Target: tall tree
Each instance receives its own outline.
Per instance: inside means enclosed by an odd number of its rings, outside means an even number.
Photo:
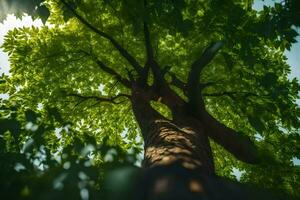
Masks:
[[[70,0],[50,0],[48,1],[32,1],[28,7],[33,14],[41,14],[51,25],[40,28],[27,28],[15,29],[7,34],[3,48],[9,53],[11,64],[10,77],[4,77],[6,82],[1,88],[10,95],[9,101],[23,108],[37,110],[38,104],[45,108],[56,107],[61,115],[61,121],[72,121],[74,129],[82,133],[89,132],[99,143],[108,135],[110,144],[121,144],[125,149],[136,145],[135,139],[141,133],[144,145],[144,159],[142,163],[143,172],[138,181],[137,199],[197,199],[201,198],[218,199],[235,199],[274,198],[265,192],[253,192],[253,189],[216,177],[221,176],[232,177],[231,171],[234,166],[245,172],[241,180],[266,188],[281,189],[295,196],[299,186],[299,169],[292,164],[291,160],[299,154],[299,118],[300,110],[296,102],[300,88],[296,79],[288,80],[290,68],[286,63],[284,50],[290,48],[297,34],[293,26],[299,26],[298,9],[289,10],[295,1],[285,1],[274,8],[265,8],[260,14],[251,8],[252,2],[247,0],[233,1],[188,1],[114,0],[92,1]],[[128,139],[125,145],[124,136]],[[42,8],[44,12],[37,11]]]

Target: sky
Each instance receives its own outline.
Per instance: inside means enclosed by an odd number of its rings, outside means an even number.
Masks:
[[[12,15],[8,15],[6,19],[3,23],[0,23],[0,46],[1,47],[4,41],[4,38],[8,31],[19,27],[29,27],[34,26],[41,27],[43,24],[41,20],[37,20],[33,21],[31,17],[25,15],[22,19],[16,19],[16,17]],[[0,71],[0,75],[4,73],[5,75],[9,74],[9,62],[7,53],[3,52],[3,51],[0,47]],[[0,98],[7,99],[9,95],[5,94],[0,94]]]
[[[5,34],[10,30],[17,27],[24,27],[22,26],[29,27],[34,26],[39,27],[43,26],[43,24],[41,20],[37,20],[33,21],[31,17],[26,15],[21,19],[23,20],[17,19],[12,15],[8,15],[6,20],[2,23],[0,23],[0,47],[3,43]],[[290,51],[286,51],[285,54],[288,58],[287,62],[291,67],[291,73],[289,77],[291,79],[296,77],[299,81],[300,79],[300,65],[298,60],[300,56],[300,36],[296,38],[298,42],[292,46],[291,50]],[[0,76],[3,72],[5,74],[9,74],[9,66],[8,55],[2,51],[1,47],[0,50]],[[277,0],[263,0],[265,1],[259,0],[255,0],[255,2],[253,6],[254,9],[259,10],[257,11],[262,10],[264,5],[273,5],[275,1],[276,2],[281,2]],[[293,158],[293,163],[296,165],[300,165],[300,160],[296,158]],[[234,174],[239,178],[241,174],[238,169],[235,169]],[[8,95],[4,94],[0,94],[0,99],[3,98],[8,98]],[[300,32],[300,29],[298,29],[298,32]]]
[[[291,73],[289,77],[291,79],[296,77],[299,81],[300,79],[300,64],[299,60],[300,54],[300,36],[296,37],[297,43],[293,44],[293,45],[290,51],[285,51],[285,54],[288,59],[287,62],[291,67]],[[254,3],[253,8],[258,11],[262,10],[264,5],[268,5],[273,6],[275,2],[279,3],[283,0],[255,0]],[[298,28],[297,30],[299,34],[300,33],[300,29]]]
[[[30,16],[25,16],[21,19],[23,20],[17,19],[12,15],[8,15],[6,20],[2,23],[0,23],[0,46],[2,46],[4,40],[4,36],[6,35],[8,31],[18,27],[28,27],[35,26],[39,27],[43,25],[44,24],[40,21],[42,20],[35,20],[34,22]],[[9,70],[9,65],[8,56],[0,47],[0,74],[5,73],[3,74],[8,74]]]

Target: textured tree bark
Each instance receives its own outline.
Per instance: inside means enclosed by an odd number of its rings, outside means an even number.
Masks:
[[[175,124],[174,121],[167,120],[163,119],[157,119],[150,123],[146,139],[144,137],[145,145],[145,156],[143,164],[143,168],[147,168],[155,166],[160,166],[169,165],[176,162],[181,164],[184,168],[191,169],[200,168],[203,173],[210,174],[214,174],[213,160],[209,143],[207,136],[204,133],[187,126]]]
[[[149,103],[145,94],[141,91],[136,90],[133,94],[132,101],[133,111],[141,129],[144,140],[144,160],[142,164],[143,172],[138,185],[135,199],[153,200],[168,199],[198,199],[203,196],[203,187],[201,181],[202,175],[213,176],[215,172],[214,169],[213,159],[208,138],[204,133],[202,125],[180,112],[175,115],[174,120],[166,119],[153,109]]]
[[[228,200],[236,199],[241,200],[264,199],[282,199],[279,195],[269,193],[271,192],[261,189],[253,188],[243,184],[227,180],[216,176],[213,162],[213,158],[207,134],[205,133],[206,129],[199,120],[188,115],[184,108],[179,109],[173,112],[173,120],[166,119],[151,107],[147,93],[137,89],[132,93],[132,106],[137,121],[141,129],[144,140],[144,158],[140,175],[136,182],[136,186],[133,195],[133,200],[199,200],[203,199],[210,200]]]
[[[136,90],[133,96],[132,101],[133,111],[141,129],[144,141],[144,148],[145,152],[144,156],[143,167],[148,168],[155,166],[160,166],[169,165],[176,162],[189,169],[201,168],[201,172],[208,174],[214,174],[214,167],[212,154],[208,138],[204,131],[202,126],[196,121],[184,114],[184,112],[176,112],[173,121],[165,118],[152,108],[146,96],[142,91]]]

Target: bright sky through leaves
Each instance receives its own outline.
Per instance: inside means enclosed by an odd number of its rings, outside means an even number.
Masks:
[[[4,36],[8,31],[16,27],[21,27],[26,26],[24,27],[36,26],[38,27],[43,25],[41,20],[35,20],[34,22],[30,16],[25,16],[21,19],[23,20],[17,19],[12,15],[8,15],[7,19],[2,23],[0,23],[0,46],[1,46],[3,42]],[[297,54],[299,57],[300,47],[300,36],[298,36],[297,39],[298,43],[294,44],[291,49],[291,51],[286,51],[286,55],[288,59],[288,63],[292,66],[292,71],[290,77],[291,78],[297,77],[299,80],[300,74],[300,67],[298,63],[297,62]],[[0,74],[4,73],[7,74],[9,73],[9,67],[8,56],[0,48]],[[253,6],[254,9],[259,10],[257,11],[262,10],[264,5],[271,5],[271,7],[274,3],[279,1],[266,0],[264,1],[259,0],[259,1],[256,0]]]
[[[12,15],[8,15],[6,20],[2,23],[0,23],[0,47],[3,43],[4,37],[6,33],[14,28],[19,27],[23,27],[23,26],[27,27],[34,26],[39,27],[43,25],[43,24],[41,20],[35,20],[33,21],[31,17],[27,15],[26,15],[21,19],[16,19],[16,17]],[[298,36],[297,39],[298,43],[294,44],[291,49],[290,51],[286,51],[285,55],[286,55],[288,59],[288,63],[291,67],[291,71],[290,78],[294,78],[295,77],[299,79],[300,77],[300,67],[297,60],[297,54],[299,58],[300,46],[300,36]],[[0,50],[0,74],[4,73],[5,74],[9,74],[9,66],[8,55],[2,51],[1,47]],[[273,5],[275,1],[268,0],[266,1],[255,1],[253,8],[257,10],[262,10],[264,5]],[[8,95],[4,94],[0,94],[0,98],[8,98]]]
[[[3,23],[0,23],[0,46],[2,46],[2,45],[4,41],[4,37],[7,33],[8,31],[18,27],[27,27],[34,26],[39,27],[43,25],[41,20],[37,20],[33,21],[31,17],[26,15],[22,19],[17,19],[16,17],[12,15],[8,15],[6,19]],[[8,55],[2,51],[1,47],[0,49],[0,74],[4,73],[5,74],[9,74],[9,66]],[[0,98],[8,98],[8,95],[6,94],[0,94]]]
[[[26,27],[35,26],[39,27],[43,25],[41,21],[42,20],[35,20],[34,22],[30,16],[25,16],[21,19],[23,20],[17,19],[16,18],[16,17],[12,15],[8,15],[6,20],[2,23],[0,23],[0,47],[3,43],[5,34],[7,34],[8,31],[18,27],[22,27],[24,26]],[[8,55],[1,50],[3,49],[0,49],[0,74],[4,73],[7,74],[9,73],[9,68]]]

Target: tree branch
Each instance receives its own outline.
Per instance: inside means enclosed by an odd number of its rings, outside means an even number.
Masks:
[[[232,154],[238,159],[244,162],[252,164],[257,164],[261,162],[261,155],[254,144],[248,136],[242,134],[237,132],[221,123],[207,112],[205,108],[201,109],[200,110],[199,106],[197,110],[190,110],[195,117],[204,124],[205,124],[204,128],[209,137],[222,146],[228,151]],[[215,97],[224,95],[232,96],[230,95],[239,94],[235,92],[225,92],[221,93],[208,94]],[[248,95],[251,93],[246,93],[244,94]],[[250,94],[256,96],[256,94]]]
[[[255,164],[260,162],[260,156],[254,144],[249,137],[241,135],[241,134],[226,126],[221,123],[213,117],[206,111],[205,107],[201,93],[201,85],[199,81],[201,73],[204,68],[214,57],[220,48],[224,45],[224,41],[220,41],[214,43],[207,48],[205,50],[201,57],[195,61],[192,65],[188,78],[187,88],[189,100],[189,109],[192,114],[203,123],[205,124],[206,133],[219,144],[231,153],[238,159],[247,163]],[[228,92],[224,92],[223,94],[210,94],[215,96],[220,95],[234,95]]]
[[[125,78],[124,78],[119,74],[111,68],[110,68],[106,65],[101,61],[101,60],[97,59],[95,61],[100,68],[104,71],[112,75],[113,76],[121,83],[126,87],[129,88],[131,87],[131,82]]]
[[[243,135],[228,127],[224,125],[217,120],[213,117],[206,111],[202,110],[199,114],[198,119],[200,118],[202,122],[207,126],[203,127],[206,129],[206,133],[215,141],[222,146],[232,154],[238,159],[244,162],[252,164],[256,164],[260,162],[260,156],[257,149],[253,143],[248,136]]]
[[[119,104],[123,102],[124,101],[118,102],[114,101],[119,98],[124,97],[131,99],[131,96],[126,94],[119,94],[113,97],[101,97],[93,95],[91,96],[84,96],[80,94],[74,93],[70,93],[68,94],[66,95],[69,96],[76,97],[80,99],[81,99],[81,100],[80,104],[81,103],[84,101],[89,100],[95,100],[99,102],[106,102],[115,104]]]
[[[244,95],[246,97],[253,96],[257,96],[255,97],[260,96],[254,93],[248,92],[221,92],[219,93],[203,93],[202,96],[218,97],[223,96],[229,96],[230,98],[234,98],[234,95]]]
[[[142,73],[142,68],[135,58],[126,50],[111,36],[108,34],[100,30],[94,26],[85,19],[75,11],[73,7],[70,5],[64,0],[60,0],[67,8],[70,12],[72,12],[75,17],[86,26],[94,32],[104,38],[108,39],[112,44],[120,53],[132,66],[139,74]]]
[[[172,79],[171,80],[170,84],[175,86],[176,87],[180,89],[186,94],[186,91],[187,87],[186,83],[179,79],[174,73],[170,72],[169,73]]]
[[[147,59],[148,60],[153,60],[154,58],[153,53],[153,49],[151,44],[150,33],[148,27],[148,25],[145,21],[143,25],[144,26],[144,30],[145,44]]]
[[[169,72],[172,67],[173,66],[168,66],[168,65],[164,67],[161,71],[163,76],[164,76]]]
[[[100,68],[101,69],[105,72],[113,76],[117,79],[118,82],[122,83],[125,87],[130,88],[131,86],[131,81],[127,80],[127,79],[122,77],[121,75],[111,68],[109,67],[95,56],[93,53],[90,53],[84,50],[79,50],[86,55],[91,57]]]
[[[145,87],[147,83],[149,72],[150,69],[153,62],[154,62],[153,49],[151,44],[150,35],[147,23],[144,21],[143,25],[144,31],[145,48],[146,52],[146,58],[147,60],[145,65],[139,78],[139,83],[141,87]],[[144,1],[145,6],[146,8],[146,1]]]
[[[201,89],[199,81],[201,73],[205,66],[211,62],[211,61],[224,44],[224,41],[218,41],[207,47],[199,59],[198,59],[192,64],[190,72],[188,77],[187,90],[188,95],[189,99],[189,104],[193,107],[199,107],[199,102],[201,102],[200,106],[203,108],[204,107],[203,102],[201,96]]]
[[[151,68],[154,76],[156,86],[160,86],[164,84],[165,83],[163,75],[161,71],[157,62],[155,61],[153,53],[153,48],[151,42],[150,33],[147,22],[145,20],[143,24],[144,29],[145,45],[146,50],[147,60],[145,67],[145,69],[148,72],[149,69],[147,68]],[[144,5],[146,9],[147,3],[147,2],[148,1],[144,0]]]

